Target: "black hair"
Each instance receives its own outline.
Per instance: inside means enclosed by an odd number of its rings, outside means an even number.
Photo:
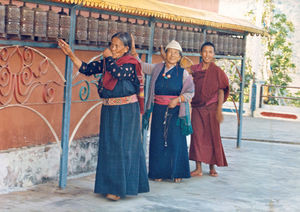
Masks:
[[[215,47],[213,43],[211,42],[204,42],[206,43],[202,44],[200,51],[201,53],[202,51],[205,46],[209,46],[213,47],[213,48],[215,52]]]
[[[132,40],[130,34],[126,32],[119,32],[115,33],[112,37],[111,40],[116,37],[117,38],[121,40],[125,47],[128,46],[129,48],[128,52],[130,52],[132,43]]]

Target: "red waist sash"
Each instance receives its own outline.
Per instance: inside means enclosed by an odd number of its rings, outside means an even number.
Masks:
[[[155,98],[154,103],[161,105],[168,105],[170,103],[171,99],[177,98],[178,96],[161,95],[155,95]],[[180,105],[180,103],[176,104],[179,105]]]

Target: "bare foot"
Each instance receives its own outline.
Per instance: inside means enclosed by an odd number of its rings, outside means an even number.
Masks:
[[[116,201],[120,199],[120,196],[115,195],[111,194],[107,194],[106,197],[108,199],[114,201]]]
[[[213,177],[217,177],[218,175],[218,174],[215,169],[211,169],[209,173],[209,175]]]
[[[158,182],[162,182],[162,179],[154,179],[154,181]]]
[[[174,178],[174,182],[176,183],[180,183],[182,180],[182,178]]]
[[[202,176],[203,175],[202,170],[197,170],[197,169],[193,171],[189,174],[193,177],[198,176]]]

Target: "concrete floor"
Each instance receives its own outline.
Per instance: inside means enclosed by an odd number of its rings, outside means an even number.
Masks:
[[[94,181],[94,173],[87,176],[69,179],[66,190],[60,190],[57,186],[58,182],[54,181],[33,187],[27,190],[0,195],[0,211],[73,211],[98,211],[102,212],[119,211],[142,211],[172,212],[176,211],[225,212],[239,211],[243,212],[262,211],[271,212],[300,211],[300,149],[299,122],[246,118],[244,124],[244,135],[257,137],[258,141],[272,139],[270,133],[276,134],[276,142],[258,142],[252,141],[243,140],[239,149],[236,148],[236,141],[232,139],[222,139],[229,167],[217,168],[220,176],[215,178],[208,175],[208,166],[203,166],[204,176],[187,179],[180,183],[166,182],[156,182],[150,181],[150,192],[127,198],[114,202],[107,200],[101,196],[93,193]],[[226,116],[221,129],[223,135],[227,133],[229,137],[233,137],[236,130],[236,124],[234,116]],[[277,143],[281,141],[295,141],[294,144],[287,144]],[[191,170],[195,165],[191,161]],[[276,125],[277,129],[269,128]]]

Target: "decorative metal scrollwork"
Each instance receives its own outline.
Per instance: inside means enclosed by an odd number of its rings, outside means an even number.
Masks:
[[[41,99],[43,100],[42,103],[51,103],[53,100],[56,93],[55,87],[64,87],[65,80],[62,74],[51,60],[40,52],[30,47],[9,46],[7,47],[1,47],[0,50],[0,104],[5,105],[17,103],[18,104],[26,104],[32,95],[32,94],[37,87],[42,87],[43,91],[40,95]],[[51,80],[46,76],[50,71],[50,65],[55,70],[58,75],[60,79],[59,81]],[[35,56],[39,56],[41,58],[35,58]]]

